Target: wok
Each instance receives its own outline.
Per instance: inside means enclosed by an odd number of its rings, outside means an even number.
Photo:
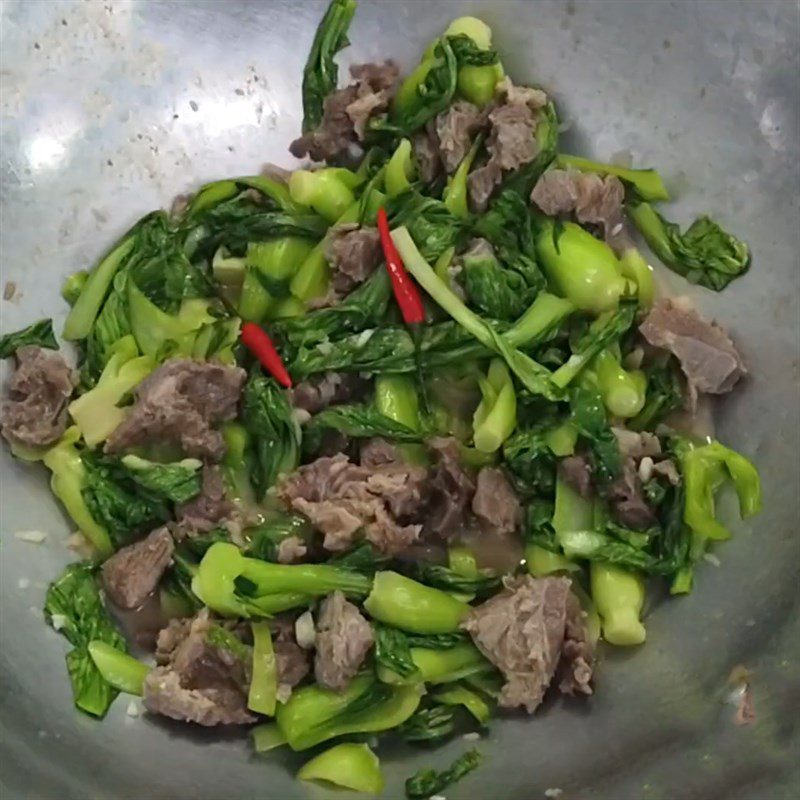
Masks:
[[[507,69],[519,82],[537,81],[553,93],[566,124],[563,149],[606,159],[620,152],[661,169],[677,199],[668,216],[683,220],[707,210],[751,244],[755,259],[750,273],[718,296],[659,272],[670,291],[690,293],[700,309],[728,325],[751,369],[745,385],[715,408],[718,436],[756,461],[764,482],[764,512],[750,524],[736,524],[733,540],[716,549],[722,566],[704,565],[690,597],[650,599],[647,644],[639,649],[603,653],[595,696],[586,701],[552,700],[532,719],[514,717],[495,723],[481,744],[485,765],[446,797],[530,800],[560,788],[564,798],[726,800],[797,797],[800,628],[798,621],[798,460],[799,216],[798,5],[776,0],[682,2],[615,0],[601,2],[361,1],[344,63],[395,56],[406,69],[453,16],[475,13],[490,22]],[[88,266],[138,217],[213,178],[257,171],[264,162],[293,163],[285,147],[300,129],[300,81],[304,60],[324,3],[280,0],[211,2],[82,2],[3,0],[2,19],[2,280],[16,283],[14,298],[0,302],[3,332],[50,314],[63,322],[60,282],[71,271]],[[279,751],[257,758],[241,735],[128,716],[124,697],[101,723],[74,711],[64,664],[65,641],[44,624],[41,611],[46,585],[74,555],[64,546],[70,527],[47,489],[44,471],[15,463],[2,447],[0,684],[1,778],[3,798],[271,798],[340,797],[292,779],[303,757]],[[443,766],[471,745],[458,739],[437,750],[421,752],[381,743],[389,799],[402,797],[402,779],[424,765]],[[747,727],[734,725],[728,676],[737,664],[751,671],[756,721]],[[39,547],[12,536],[21,529],[48,533]]]

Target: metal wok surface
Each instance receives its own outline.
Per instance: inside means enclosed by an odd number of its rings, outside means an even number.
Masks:
[[[718,296],[663,276],[672,290],[691,293],[700,309],[728,324],[751,369],[745,386],[717,406],[718,435],[759,464],[764,484],[764,513],[749,525],[737,524],[733,540],[716,549],[722,566],[703,565],[693,595],[669,601],[654,597],[648,614],[648,644],[637,650],[603,655],[595,696],[585,702],[551,701],[532,719],[514,717],[495,723],[481,744],[486,764],[463,783],[446,789],[447,798],[531,800],[559,788],[566,800],[730,800],[792,798],[799,796],[797,713],[800,706],[798,599],[799,440],[798,423],[799,280],[798,194],[800,37],[796,2],[687,2],[612,0],[589,2],[361,0],[344,62],[394,57],[407,68],[451,18],[472,12],[489,21],[508,71],[520,82],[539,82],[555,95],[566,130],[564,149],[605,158],[628,151],[640,166],[658,165],[678,199],[668,213],[682,222],[706,210],[751,243],[755,262],[749,275]],[[0,6],[2,34],[2,282],[15,281],[16,296],[0,303],[3,332],[50,314],[62,322],[65,308],[58,294],[63,276],[92,263],[135,218],[212,178],[255,171],[267,160],[291,166],[286,146],[300,128],[300,82],[303,63],[324,3],[281,0],[212,2],[5,0]],[[41,610],[46,585],[73,556],[64,545],[70,527],[47,489],[44,471],[16,464],[2,447],[0,515],[0,786],[3,798],[272,798],[324,798],[342,795],[299,783],[291,777],[303,758],[279,751],[256,758],[243,737],[126,715],[127,697],[118,700],[103,723],[74,712],[64,665],[65,641],[44,625]],[[402,797],[402,780],[423,765],[443,766],[470,745],[458,740],[430,753],[380,745],[388,780],[384,798]],[[727,676],[739,664],[752,671],[756,722],[746,727],[734,726]],[[47,531],[47,541],[37,547],[12,536],[21,529]]]

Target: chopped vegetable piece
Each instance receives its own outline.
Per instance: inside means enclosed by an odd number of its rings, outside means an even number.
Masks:
[[[308,781],[315,780],[322,781],[356,791],[376,795],[383,791],[384,781],[380,766],[379,760],[366,744],[342,743],[329,749],[307,762],[296,775],[299,779]]]
[[[405,786],[407,797],[411,800],[423,800],[437,794],[450,785],[460,780],[470,772],[478,767],[481,761],[481,756],[477,750],[471,750],[458,758],[446,770],[438,771],[431,769],[423,769],[407,780]]]

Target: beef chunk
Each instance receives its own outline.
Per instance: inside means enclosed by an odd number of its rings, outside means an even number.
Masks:
[[[414,134],[412,138],[412,150],[416,164],[419,178],[423,183],[430,183],[436,179],[442,171],[442,165],[438,147],[438,140],[435,129],[435,123],[429,123],[425,129]]]
[[[686,377],[693,403],[698,393],[722,394],[730,391],[746,371],[741,358],[733,343],[723,328],[702,318],[695,310],[681,306],[667,299],[656,303],[638,329],[649,344],[672,352],[678,359]]]
[[[374,641],[372,627],[361,614],[356,606],[348,601],[341,592],[337,591],[325,599],[322,604],[317,624],[316,652],[314,665],[315,677],[318,683],[327,688],[340,691],[345,689],[358,671]]]
[[[278,563],[285,564],[291,564],[299,562],[304,558],[307,552],[307,547],[303,540],[297,536],[290,536],[280,541],[277,550],[277,557]]]
[[[492,127],[486,146],[493,162],[503,170],[515,170],[533,160],[540,150],[535,136],[537,116],[526,104],[508,104],[496,107],[488,114]]]
[[[335,161],[347,158],[351,146],[364,139],[369,118],[387,109],[398,77],[398,66],[390,61],[380,64],[364,64],[351,66],[350,71],[355,83],[335,91],[326,97],[323,104],[323,118],[318,128],[305,134],[292,142],[289,149],[294,156],[301,158],[307,155],[314,161]]]
[[[622,204],[624,200],[624,188],[620,180],[614,175],[601,176],[591,173],[582,173],[576,170],[551,169],[544,173],[537,182],[531,194],[531,199],[548,217],[573,213],[580,223],[600,224],[607,239],[622,221]]]
[[[319,375],[313,376],[297,384],[292,391],[292,402],[294,407],[306,411],[310,414],[315,414],[332,404],[345,403],[362,393],[367,384],[365,380],[351,373],[326,372]]]
[[[439,147],[440,156],[446,170],[450,174],[455,171],[470,149],[473,137],[485,125],[486,117],[476,105],[465,101],[456,101],[448,109],[437,116],[435,124]]]
[[[60,353],[35,346],[23,346],[16,351],[16,368],[9,385],[9,399],[0,405],[0,427],[3,437],[12,444],[35,447],[47,446],[59,439],[67,428],[67,405],[73,390],[72,372]]]
[[[379,468],[395,464],[401,460],[397,448],[393,444],[386,440],[379,437],[374,437],[363,443],[360,450],[360,463],[363,467],[370,468]]]
[[[473,609],[462,626],[469,632],[478,648],[504,675],[505,683],[501,691],[499,703],[502,707],[511,708],[524,706],[530,714],[539,706],[564,654],[571,584],[569,579],[550,577],[536,579],[528,576],[506,580],[505,590]],[[571,641],[581,638],[575,626],[569,633]],[[581,681],[588,685],[589,677],[581,664]],[[573,625],[577,626],[578,620],[573,614]],[[587,654],[584,649],[581,656],[585,659]]]
[[[325,536],[323,546],[332,552],[347,549],[362,529],[367,539],[383,552],[390,554],[401,552],[417,540],[421,525],[402,523],[402,518],[422,507],[427,473],[425,469],[399,463],[376,469],[353,464],[342,453],[332,457],[324,457],[300,468],[278,485],[278,497],[290,508],[306,515]]]
[[[634,459],[629,458],[624,461],[622,474],[611,483],[608,488],[608,500],[613,515],[620,524],[635,530],[645,530],[656,523],[656,515],[645,500],[640,480]]]
[[[205,464],[203,468],[201,490],[200,494],[176,508],[176,523],[173,529],[176,538],[193,537],[206,533],[223,525],[236,515],[236,506],[225,498],[223,477],[218,466]]]
[[[592,466],[586,456],[578,454],[577,455],[569,456],[560,461],[558,468],[560,477],[582,497],[587,498],[591,497],[593,493]]]
[[[471,475],[465,470],[460,461],[458,442],[452,438],[435,438],[428,443],[435,455],[437,460],[430,483],[431,495],[430,506],[427,512],[426,529],[444,539],[449,539],[460,533],[469,519],[470,506],[475,492],[475,483]]]
[[[482,213],[486,211],[490,199],[496,186],[500,183],[502,176],[502,170],[494,160],[490,160],[485,165],[474,170],[468,175],[468,190],[470,209],[476,213]]]
[[[157,657],[162,665],[153,668],[144,681],[144,705],[150,712],[206,726],[225,724],[246,724],[255,722],[257,718],[247,710],[247,696],[249,687],[252,657],[249,649],[233,633],[222,628],[210,619],[208,611],[204,609],[189,624],[172,622],[158,637]],[[219,636],[220,631],[228,636]]]
[[[165,526],[154,530],[144,539],[121,549],[105,561],[102,567],[102,576],[104,588],[109,598],[118,606],[125,609],[132,609],[140,606],[155,589],[170,561],[174,550],[174,543],[169,531]]]
[[[280,702],[285,703],[291,695],[292,689],[304,679],[310,670],[308,653],[293,641],[276,641],[274,647],[278,679],[277,698]]]
[[[564,643],[563,641],[561,660],[558,668],[559,690],[566,694],[592,694],[591,680],[594,651],[593,643],[589,639],[586,623],[586,616],[576,595],[571,591],[567,599]]]
[[[473,497],[471,507],[483,530],[499,536],[511,535],[520,525],[522,517],[522,510],[519,500],[503,470],[496,467],[484,467],[478,472],[475,493]]]
[[[116,453],[145,444],[171,442],[179,444],[186,455],[218,461],[225,451],[222,436],[210,426],[235,417],[239,399],[246,377],[245,371],[241,368],[181,359],[171,359],[141,382],[136,391],[136,401],[129,414],[108,439],[105,446],[106,452]]]
[[[336,297],[346,295],[358,285],[364,282],[373,272],[382,258],[382,253],[378,231],[374,228],[366,228],[353,224],[337,225],[328,238],[326,246],[327,256],[333,270],[332,285]]]

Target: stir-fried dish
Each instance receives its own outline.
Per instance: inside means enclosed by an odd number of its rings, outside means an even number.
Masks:
[[[705,216],[683,231],[654,208],[669,195],[657,171],[597,162],[560,152],[557,107],[542,88],[515,83],[505,72],[487,26],[476,18],[458,18],[426,49],[419,65],[403,78],[394,62],[351,65],[349,84],[339,89],[335,55],[344,47],[356,0],[333,0],[317,31],[303,77],[303,132],[289,150],[315,165],[211,182],[173,209],[144,216],[92,269],[69,276],[61,293],[71,307],[62,334],[79,352],[77,370],[67,366],[48,319],[0,339],[0,353],[15,362],[0,424],[15,457],[47,467],[52,489],[91,553],[65,570],[46,593],[45,619],[68,640],[67,670],[78,709],[102,718],[119,692],[141,696],[147,712],[203,726],[246,726],[257,750],[321,748],[298,775],[376,794],[384,784],[374,742],[385,733],[425,745],[464,732],[478,733],[503,711],[534,713],[547,693],[592,694],[598,640],[617,647],[643,644],[646,586],[686,595],[708,546],[731,536],[715,512],[715,491],[732,483],[743,518],[760,510],[759,476],[748,459],[691,426],[699,402],[732,390],[747,371],[728,333],[681,300],[660,296],[633,229],[668,269],[717,292],[749,268],[749,248]],[[408,797],[427,798],[479,765],[472,749],[445,771],[423,770],[407,780]]]

